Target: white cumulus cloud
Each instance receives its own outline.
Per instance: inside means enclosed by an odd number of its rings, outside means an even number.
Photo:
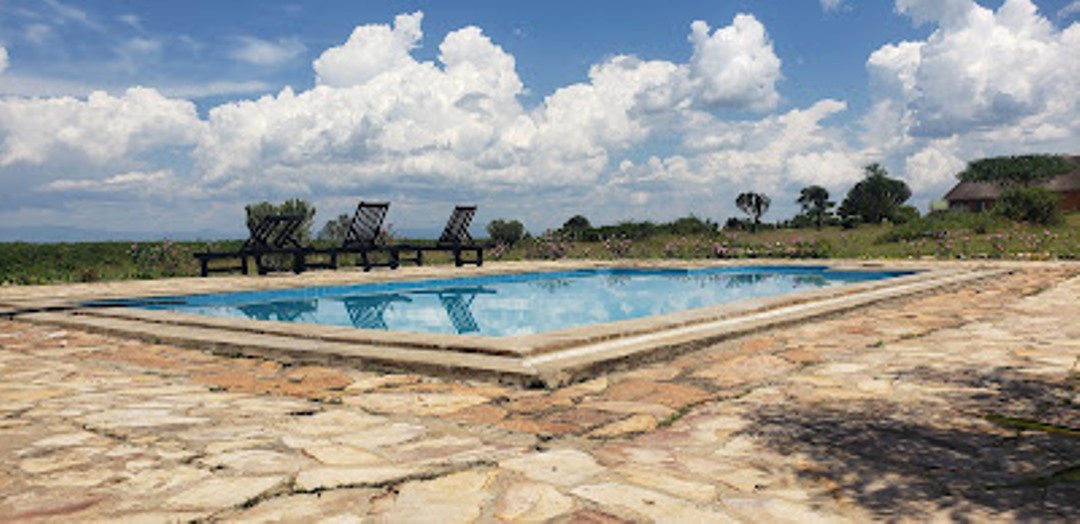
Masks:
[[[1008,154],[1073,152],[1080,135],[1080,23],[1059,30],[1042,15],[1030,0],[1007,0],[995,11],[968,0],[896,0],[897,11],[910,17],[916,23],[934,26],[926,40],[884,45],[867,59],[874,105],[863,118],[865,150],[888,160],[898,168],[918,196],[939,199],[968,160]]]
[[[0,47],[0,75],[7,69],[9,60],[7,51],[5,47]]]
[[[357,26],[345,44],[327,49],[313,64],[318,84],[334,87],[349,87],[363,84],[382,73],[418,65],[409,53],[418,46],[422,37],[421,22],[424,15],[420,12],[397,16],[392,27],[380,24]]]
[[[641,163],[622,161],[615,173],[583,201],[573,203],[579,207],[591,201],[633,201],[641,195],[654,195],[665,202],[661,209],[615,208],[598,217],[612,221],[647,218],[661,220],[670,218],[673,214],[702,213],[735,213],[734,196],[745,191],[761,191],[773,198],[773,217],[785,217],[797,211],[795,200],[801,188],[811,184],[823,185],[838,198],[853,183],[861,178],[861,166],[871,160],[861,151],[848,147],[839,130],[830,127],[823,121],[846,110],[845,102],[826,99],[807,107],[765,117],[759,120],[725,121],[706,113],[691,113],[679,132],[683,138],[685,153],[662,157],[654,156]]]
[[[731,26],[718,29],[710,35],[708,23],[696,20],[692,25],[690,39],[694,47],[694,52],[690,65],[691,79],[700,85],[702,100],[708,104],[757,110],[766,110],[774,108],[780,100],[775,85],[781,78],[781,61],[776,55],[763,25],[751,15],[739,14],[735,18]]]
[[[648,117],[648,110],[670,110],[674,99],[663,91],[679,90],[671,85],[678,72],[677,65],[660,61],[645,62],[631,56],[618,56],[590,68],[588,83],[576,84],[562,88],[545,99],[544,105],[533,114],[538,129],[533,145],[535,151],[565,161],[567,168],[596,172],[608,162],[609,154],[644,140],[650,132]],[[663,101],[651,100],[654,105],[649,106],[649,94],[659,96]]]
[[[583,81],[556,89],[533,107],[522,106],[523,86],[514,57],[474,26],[462,27],[441,37],[434,61],[418,60],[414,55],[424,40],[421,12],[397,16],[392,23],[357,26],[342,44],[325,49],[312,64],[316,86],[221,104],[200,118],[193,103],[170,97],[186,93],[135,87],[115,96],[98,91],[83,97],[0,99],[0,174],[23,172],[31,166],[44,174],[32,186],[38,191],[80,193],[101,202],[150,187],[214,202],[228,202],[237,214],[243,199],[301,197],[319,201],[347,199],[345,195],[386,195],[399,208],[430,200],[490,198],[493,203],[511,201],[498,195],[531,195],[503,209],[524,219],[550,220],[556,210],[539,194],[556,194],[565,211],[580,212],[581,205],[626,210],[625,202],[648,202],[652,195],[679,194],[681,203],[657,207],[659,215],[691,211],[702,202],[703,186],[726,201],[732,188],[791,191],[794,184],[816,183],[835,186],[857,178],[861,152],[848,149],[841,133],[822,122],[847,108],[844,102],[831,99],[757,120],[729,121],[718,116],[723,110],[770,111],[780,104],[781,62],[763,25],[751,15],[736,15],[730,25],[714,29],[698,21],[689,27],[690,59],[684,63],[618,54],[593,65]],[[300,45],[242,39],[233,58],[270,66],[302,50]],[[659,137],[667,149],[637,164],[638,148]],[[82,162],[94,169],[73,175],[62,168]],[[258,87],[238,84],[214,87],[224,91]]]
[[[1080,48],[1075,27],[1060,31],[1040,15],[1030,0],[1009,0],[996,12],[979,6],[970,0],[931,1],[921,0],[898,0],[897,8],[917,20],[938,25],[926,42],[885,46],[870,57],[868,65],[873,76],[900,93],[913,118],[912,134],[941,137],[977,129],[1016,124],[1028,116],[1044,113],[1062,102],[1075,104],[1080,98],[1076,87],[1080,78]]]
[[[915,153],[906,158],[904,168],[907,180],[914,188],[940,187],[949,186],[956,183],[955,175],[965,169],[967,162],[957,154],[958,138],[953,138],[933,140]]]
[[[12,98],[0,99],[0,167],[18,163],[39,164],[73,156],[97,164],[131,159],[157,147],[189,145],[195,143],[203,126],[191,102],[166,98],[152,88],[130,88],[122,96],[113,96],[103,92],[94,92],[84,100],[71,97],[34,99]]]
[[[631,56],[616,56],[590,68],[588,81],[559,88],[533,110],[526,110],[518,99],[524,89],[513,58],[474,26],[448,33],[439,45],[438,63],[418,61],[412,54],[422,39],[422,12],[397,16],[392,25],[376,24],[357,27],[344,44],[325,50],[313,64],[318,87],[298,93],[288,89],[274,96],[222,105],[210,111],[210,130],[196,152],[206,183],[227,190],[255,183],[308,188],[354,186],[378,180],[405,183],[468,180],[482,181],[491,188],[527,182],[537,185],[580,184],[596,179],[618,153],[646,140],[657,127],[671,127],[696,106],[763,110],[779,102],[775,88],[780,65],[762,25],[750,15],[739,15],[730,26],[712,31],[702,23],[692,25],[693,60],[686,64],[644,60]],[[314,164],[324,175],[317,179],[297,175]]]
[[[284,185],[298,180],[296,171],[308,171],[307,166],[317,166],[324,174],[318,178],[298,179],[314,187],[331,187],[389,178],[418,179],[471,176],[484,169],[498,171],[501,166],[520,168],[518,145],[526,143],[535,130],[516,99],[523,87],[514,70],[514,59],[472,26],[448,34],[440,47],[441,67],[417,61],[408,53],[419,37],[419,14],[398,17],[395,30],[385,26],[358,27],[345,45],[327,50],[315,63],[320,85],[309,91],[297,93],[288,88],[275,96],[223,105],[212,109],[209,116],[210,133],[196,151],[208,181],[224,187],[277,180]],[[367,52],[378,48],[385,62]],[[395,31],[407,33],[407,37],[395,37]]]
[[[307,48],[296,38],[286,38],[272,41],[246,36],[237,38],[238,46],[229,54],[234,59],[251,64],[265,66],[273,66],[282,64],[294,59],[304,52]]]
[[[713,119],[697,122],[698,128],[687,133],[688,146],[700,150],[698,156],[705,172],[710,173],[712,179],[734,181],[760,191],[775,191],[791,183],[811,183],[834,187],[858,179],[858,166],[862,158],[858,152],[848,150],[839,132],[822,125],[822,120],[847,109],[844,102],[826,99],[818,102],[806,109],[795,109],[785,113],[750,122],[725,122]]]

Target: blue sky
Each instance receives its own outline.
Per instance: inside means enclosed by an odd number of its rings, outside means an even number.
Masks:
[[[615,1],[317,2],[235,1],[221,2],[0,0],[0,221],[7,229],[0,238],[42,239],[42,228],[84,228],[112,237],[241,235],[244,203],[300,197],[316,203],[319,223],[349,211],[360,198],[392,200],[391,219],[402,232],[434,230],[455,202],[480,204],[479,226],[494,218],[518,218],[537,233],[581,212],[598,224],[631,219],[665,220],[692,213],[721,221],[736,214],[734,195],[752,189],[774,199],[767,220],[791,217],[800,188],[820,183],[839,201],[868,162],[880,162],[912,187],[919,208],[943,194],[966,161],[986,156],[1032,152],[1080,153],[1080,1],[834,0],[635,2]]]

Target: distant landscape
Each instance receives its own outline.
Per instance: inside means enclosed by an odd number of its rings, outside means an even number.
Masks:
[[[564,228],[534,235],[525,235],[512,245],[498,244],[486,253],[487,260],[596,259],[600,260],[762,258],[794,259],[867,258],[951,260],[1025,260],[1080,259],[1080,213],[1068,214],[1063,222],[1053,227],[1015,222],[989,214],[945,213],[926,216],[905,224],[860,225],[846,230],[843,226],[826,226],[821,229],[762,226],[756,233],[740,229],[716,228],[714,224],[690,216],[667,224],[629,223],[584,229]],[[0,284],[5,285],[26,285],[189,276],[198,276],[198,266],[191,253],[208,249],[236,249],[243,241],[175,241],[158,239],[152,241],[27,243],[0,243]],[[671,226],[680,223],[691,231],[673,232]],[[429,263],[448,263],[448,259],[431,256]],[[491,242],[491,238],[478,238],[482,242]]]
[[[1080,259],[1080,213],[1077,209],[1077,191],[1070,186],[1063,191],[1049,181],[1077,178],[1077,157],[1026,155],[976,160],[958,175],[958,186],[995,189],[975,200],[942,201],[925,215],[906,203],[913,193],[902,180],[890,177],[885,168],[875,163],[864,166],[864,178],[850,188],[838,205],[823,186],[804,186],[797,201],[802,211],[792,217],[771,222],[764,220],[773,200],[766,194],[749,191],[738,194],[733,200],[746,217],[730,217],[722,222],[690,215],[667,222],[633,221],[594,225],[584,213],[569,217],[559,228],[531,233],[517,218],[494,219],[484,226],[486,235],[474,233],[479,243],[487,246],[486,260],[620,259],[816,259],[847,258],[1033,260]],[[136,235],[117,241],[79,242],[80,234],[92,239],[93,230],[52,230],[59,242],[0,242],[0,285],[24,285],[191,276],[201,273],[193,254],[200,252],[236,253],[245,240],[241,234],[229,239]],[[315,207],[300,198],[277,204],[263,201],[245,207],[249,226],[272,212],[301,218],[295,229],[295,245],[321,249],[341,246],[356,217],[344,214],[328,220],[315,231]],[[399,231],[381,224],[377,241],[389,245],[435,238],[435,232]],[[445,263],[450,259],[435,252],[426,263]],[[354,254],[344,254],[343,264],[355,263]],[[30,231],[43,237],[49,230]]]

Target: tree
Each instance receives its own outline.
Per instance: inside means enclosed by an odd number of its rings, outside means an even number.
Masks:
[[[585,236],[592,228],[592,226],[588,219],[584,216],[579,214],[572,217],[565,222],[561,229],[565,233],[570,235],[573,239],[578,240]]]
[[[268,214],[284,213],[305,215],[305,218],[297,232],[297,238],[302,243],[308,243],[311,239],[311,227],[316,210],[314,206],[303,200],[294,198],[286,201],[279,205],[275,205],[265,201],[255,204],[246,205],[247,223],[250,230],[260,218]]]
[[[1072,167],[1063,157],[1055,155],[1024,155],[1020,156],[1006,156],[981,159],[969,163],[965,171],[961,172],[957,176],[961,181],[974,182],[990,182],[1006,187],[1029,186],[1069,171]]]
[[[829,215],[829,209],[835,205],[835,202],[830,201],[828,191],[823,187],[816,185],[812,185],[802,189],[799,197],[796,202],[801,205],[803,212],[814,221],[816,228],[820,230],[824,221]]]
[[[845,217],[857,217],[860,222],[874,224],[879,223],[885,219],[893,220],[896,215],[900,206],[911,197],[911,192],[907,184],[900,180],[889,177],[884,167],[877,163],[864,166],[865,178],[854,186],[848,193],[839,210],[840,214]]]
[[[341,214],[335,219],[327,221],[323,227],[319,232],[317,236],[318,240],[340,243],[344,241],[351,225],[352,219],[348,214]]]
[[[1023,221],[1043,225],[1052,225],[1062,222],[1062,214],[1059,195],[1043,187],[1018,186],[1005,189],[995,207],[995,212],[1010,219],[1017,221]]]
[[[672,234],[681,236],[696,235],[704,235],[716,233],[717,226],[708,219],[703,220],[691,214],[690,216],[677,219],[669,223],[661,225],[661,228]]]
[[[769,208],[771,201],[769,197],[763,194],[751,192],[746,192],[739,195],[736,200],[736,206],[752,219],[751,232],[756,232],[758,226],[760,222],[760,217],[764,215]]]
[[[589,229],[592,227],[590,221],[584,216],[579,214],[572,217],[565,222],[562,229]]]
[[[523,238],[524,234],[524,226],[519,220],[512,220],[508,221],[500,219],[497,219],[490,222],[486,229],[491,239],[498,244],[505,244],[508,246],[512,246]]]
[[[920,218],[920,213],[916,207],[908,205],[902,205],[897,207],[897,208],[890,220],[896,224],[905,224],[911,222]]]

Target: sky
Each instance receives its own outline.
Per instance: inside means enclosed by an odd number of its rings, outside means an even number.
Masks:
[[[924,211],[955,183],[955,176],[970,160],[1007,154],[1080,153],[1080,0],[959,0],[521,1],[515,0],[415,1],[0,0],[0,239],[49,240],[58,230],[79,229],[98,239],[244,237],[244,204],[302,198],[317,207],[316,228],[366,199],[392,202],[388,220],[400,234],[438,231],[454,204],[479,204],[474,233],[493,219],[518,219],[535,235],[581,213],[598,225],[630,220],[664,221],[692,214],[721,222],[740,214],[733,201],[743,191],[763,192],[773,200],[765,221],[791,218],[801,188],[821,184],[838,203],[874,161],[912,187],[912,204]]]

